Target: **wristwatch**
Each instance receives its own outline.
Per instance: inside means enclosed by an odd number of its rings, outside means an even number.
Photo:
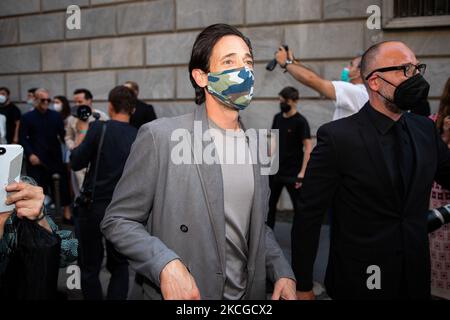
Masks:
[[[283,67],[285,70],[288,65],[293,63],[293,60],[288,59],[285,61],[285,63]]]
[[[38,222],[45,218],[46,216],[45,206],[43,205],[40,212],[39,216],[35,219],[33,220],[37,222]]]

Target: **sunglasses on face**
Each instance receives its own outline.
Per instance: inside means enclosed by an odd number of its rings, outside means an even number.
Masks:
[[[399,66],[397,66],[387,67],[374,70],[370,73],[367,75],[365,79],[367,80],[376,72],[380,72],[384,73],[385,72],[403,70],[405,77],[409,78],[413,76],[418,73],[422,75],[425,73],[426,69],[426,64],[421,64],[415,65],[411,63]]]
[[[51,101],[52,100],[48,98],[46,99],[43,98],[38,100],[42,103],[50,103]]]

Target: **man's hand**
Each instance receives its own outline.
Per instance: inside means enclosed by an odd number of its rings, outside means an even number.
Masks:
[[[281,300],[279,299],[288,300],[296,300],[296,285],[295,281],[289,278],[281,278],[275,283],[274,287],[274,291],[272,296],[272,300]]]
[[[41,163],[40,159],[34,154],[31,154],[29,157],[29,159],[30,163],[34,166],[40,165]]]
[[[12,183],[6,187],[6,191],[12,193],[6,200],[6,204],[10,205],[14,204],[16,208],[16,213],[19,218],[27,218],[31,220],[37,219],[41,213],[41,210],[43,206],[45,196],[42,188],[38,186],[35,186],[22,182],[18,183]]]
[[[313,291],[311,290],[312,291],[307,291],[305,292],[301,291],[297,291],[296,294],[298,300],[315,300],[315,296]]]
[[[298,175],[297,178],[297,182],[296,180],[294,188],[296,189],[300,189],[303,183],[303,181],[302,183],[304,177],[302,176],[304,175]]]
[[[200,300],[200,293],[197,287],[194,279],[185,266],[180,260],[177,259],[170,262],[165,266],[161,272],[160,277],[162,295],[165,300]]]
[[[276,59],[278,64],[282,67],[284,67],[286,60],[292,60],[293,62],[294,58],[293,55],[291,51],[286,51],[284,47],[282,46],[280,47],[279,47],[277,52],[275,54],[275,59]]]

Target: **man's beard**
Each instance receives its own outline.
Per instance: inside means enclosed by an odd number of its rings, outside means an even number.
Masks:
[[[398,106],[391,102],[385,99],[385,105],[388,110],[394,113],[399,114],[403,113],[403,109],[402,111]]]
[[[380,96],[383,98],[385,106],[388,110],[394,113],[398,114],[402,114],[403,112],[394,102],[393,103],[394,99],[390,97],[388,98],[386,97],[388,96],[383,93],[382,92]]]

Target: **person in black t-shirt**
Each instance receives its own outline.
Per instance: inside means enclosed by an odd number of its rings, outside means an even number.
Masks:
[[[21,117],[21,113],[18,107],[14,104],[10,102],[10,90],[5,87],[0,87],[0,114],[3,114],[6,118],[6,139],[8,144],[19,144],[19,126]]]
[[[139,128],[143,125],[156,119],[157,118],[154,109],[152,105],[148,104],[141,100],[137,99],[135,111],[131,116],[130,120],[130,124],[139,130]],[[135,93],[137,98],[139,94],[139,87],[137,83],[133,81],[126,81],[124,85],[130,89]]]
[[[88,208],[81,206],[76,212],[75,221],[77,225],[80,249],[81,287],[85,300],[103,300],[103,294],[99,276],[102,264],[104,251],[103,238],[100,228],[100,224],[104,216],[107,207],[111,201],[114,190],[122,174],[133,143],[137,135],[137,129],[129,124],[130,116],[135,107],[136,101],[135,95],[130,89],[123,86],[118,86],[111,90],[108,97],[108,112],[111,120],[105,122],[101,121],[95,121],[90,124],[86,122],[80,122],[82,133],[80,145],[71,151],[70,161],[72,168],[76,171],[89,167],[83,185],[83,190],[91,190],[92,203]],[[128,263],[125,257],[118,253],[110,242],[106,240],[107,268],[111,275],[107,293],[107,300],[123,300],[127,298],[129,278],[128,273]],[[103,143],[100,148],[99,167],[95,178],[95,172],[98,150],[104,125],[106,126]]]
[[[279,169],[277,173],[269,178],[270,182],[271,193],[269,203],[269,209],[267,225],[274,229],[275,219],[276,207],[283,188],[286,187],[292,201],[295,213],[297,214],[297,200],[298,190],[301,186],[301,181],[304,176],[306,168],[312,149],[312,144],[309,124],[305,118],[297,110],[297,105],[299,98],[299,94],[298,90],[292,87],[285,87],[279,94],[281,112],[275,115],[273,122],[272,129],[279,129]]]

